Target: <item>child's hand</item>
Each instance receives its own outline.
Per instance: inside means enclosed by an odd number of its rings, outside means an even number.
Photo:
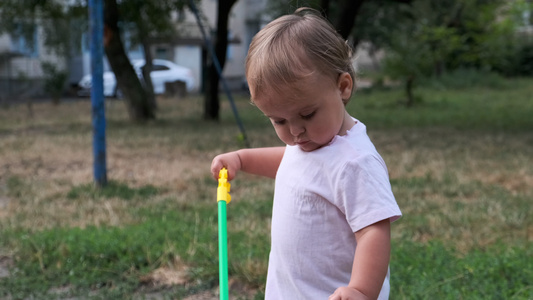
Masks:
[[[211,167],[212,176],[218,181],[220,171],[224,166],[228,171],[228,181],[232,180],[235,176],[237,172],[241,169],[242,166],[240,158],[236,151],[235,152],[231,152],[218,155],[214,158],[212,162]]]
[[[365,295],[356,289],[348,287],[340,287],[330,296],[329,296],[328,300],[368,300],[371,298],[369,298]]]

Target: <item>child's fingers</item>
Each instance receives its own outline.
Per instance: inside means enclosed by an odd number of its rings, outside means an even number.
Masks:
[[[365,295],[356,289],[351,288],[347,287],[339,287],[333,294],[329,296],[328,300],[343,300],[347,299],[354,300],[369,300],[369,298]]]
[[[236,171],[233,168],[221,161],[217,161],[217,162],[214,161],[211,167],[211,172],[214,179],[218,180],[220,175],[220,170],[221,172],[222,168],[226,168],[228,171],[228,181],[232,180],[235,176]]]
[[[211,172],[213,176],[217,181],[219,177],[219,173],[222,168],[226,168],[228,171],[228,181],[232,180],[235,177],[239,167],[238,162],[236,158],[234,153],[225,153],[227,154],[222,154],[215,157],[212,162],[211,167]]]
[[[235,179],[236,172],[237,171],[233,168],[227,168],[228,170],[228,181],[231,181],[234,177]]]
[[[214,179],[218,180],[220,171],[224,166],[217,158],[215,158],[212,163],[211,168],[211,172]]]

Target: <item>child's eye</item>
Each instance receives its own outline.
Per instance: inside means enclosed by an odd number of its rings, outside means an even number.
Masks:
[[[307,120],[311,119],[314,115],[315,115],[316,111],[313,111],[312,113],[305,115],[302,116],[302,119]]]
[[[284,125],[286,121],[284,120],[273,120],[274,124],[279,125]]]

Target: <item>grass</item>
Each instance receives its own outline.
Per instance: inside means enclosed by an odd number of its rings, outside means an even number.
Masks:
[[[508,80],[496,86],[478,85],[470,88],[452,89],[442,86],[438,88],[421,87],[415,91],[416,97],[422,101],[415,110],[399,105],[398,101],[404,98],[404,91],[400,89],[387,89],[377,92],[373,90],[360,92],[362,99],[354,98],[354,110],[360,114],[362,121],[368,120],[375,124],[374,128],[416,128],[439,127],[462,130],[464,129],[486,131],[529,131],[533,125],[533,120],[530,116],[533,106],[531,99],[533,91],[528,86],[531,80],[524,80],[514,79],[511,85]]]
[[[159,99],[158,119],[141,125],[129,123],[122,101],[110,101],[106,104],[107,136],[108,186],[98,190],[92,183],[92,153],[90,105],[87,101],[66,102],[56,106],[46,103],[34,104],[32,118],[24,105],[0,109],[0,286],[0,299],[217,299],[218,272],[216,182],[209,175],[210,160],[217,154],[243,147],[237,125],[226,100],[223,104],[221,122],[203,122],[201,97],[192,96],[186,99]],[[397,103],[403,92],[397,89],[357,91],[347,109],[367,125],[369,134],[388,165],[393,189],[404,215],[393,227],[393,249],[391,265],[392,299],[533,299],[533,225],[530,204],[533,197],[533,79],[507,80],[496,88],[483,86],[452,89],[427,85],[416,91],[423,102],[408,110]],[[228,206],[229,268],[232,299],[262,299],[268,259],[271,204],[273,181],[240,173],[232,185],[232,203]],[[236,101],[252,147],[281,145],[267,121],[247,100],[246,96],[239,96]]]

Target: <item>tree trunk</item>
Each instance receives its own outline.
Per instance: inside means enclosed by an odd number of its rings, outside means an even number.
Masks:
[[[436,60],[434,63],[434,75],[438,78],[440,78],[444,72],[445,68],[445,65],[443,61],[441,60]]]
[[[406,81],[406,98],[407,96],[406,102],[406,106],[408,107],[412,107],[414,104],[414,99],[413,90],[415,77],[413,75],[409,75]]]
[[[236,0],[221,0],[218,2],[217,27],[214,50],[222,71],[225,65],[228,43],[228,33],[229,13]],[[220,79],[213,61],[212,62],[208,69],[207,83],[206,86],[204,106],[204,118],[210,120],[219,120],[219,115],[220,104],[219,95],[219,85]]]
[[[330,6],[330,0],[321,0],[320,3],[320,11],[323,17],[327,18],[327,19],[329,18]]]
[[[334,24],[335,28],[337,29],[339,33],[344,39],[348,39],[354,25],[356,17],[364,1],[365,0],[341,0],[340,3],[340,7],[339,9],[340,13],[339,17]]]
[[[150,44],[145,42],[142,43],[144,49],[145,57],[145,64],[142,68],[142,72],[144,83],[144,88],[146,93],[147,101],[149,104],[152,111],[156,111],[157,105],[152,81],[150,75],[153,69],[153,65],[152,61],[153,59],[150,50]]]
[[[219,82],[219,77],[216,69],[212,61],[207,69],[206,84],[205,83],[204,105],[204,119],[209,120],[219,120],[220,101],[219,96],[218,90]]]
[[[148,101],[148,97],[127,56],[121,40],[118,25],[118,9],[116,0],[105,0],[104,21],[105,26],[104,47],[107,58],[116,78],[118,87],[122,92],[125,98],[128,111],[131,120],[140,122],[155,118],[154,110]]]
[[[150,75],[153,69],[153,64],[152,62],[153,58],[151,50],[151,45],[149,41],[148,42],[149,37],[144,25],[143,24],[143,19],[139,24],[139,29],[141,37],[141,43],[143,47],[145,60],[145,66],[141,69],[142,73],[144,82],[144,87],[146,92],[147,100],[150,106],[152,111],[155,111],[157,107],[156,99],[154,93],[153,84]],[[143,18],[144,20],[144,14],[142,14]]]

